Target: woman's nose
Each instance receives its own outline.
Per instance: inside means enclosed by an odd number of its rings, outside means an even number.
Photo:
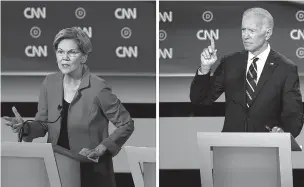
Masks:
[[[68,53],[64,53],[63,57],[62,55],[62,60],[70,60]]]

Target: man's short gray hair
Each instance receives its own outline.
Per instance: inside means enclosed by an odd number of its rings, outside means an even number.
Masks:
[[[246,10],[243,14],[243,18],[250,15],[253,15],[261,18],[263,23],[262,27],[266,28],[270,28],[273,29],[274,25],[274,20],[271,14],[266,10],[262,8],[257,7],[255,8],[251,8]]]

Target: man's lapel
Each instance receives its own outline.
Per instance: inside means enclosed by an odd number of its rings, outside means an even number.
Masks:
[[[263,68],[261,76],[258,82],[257,87],[255,91],[253,96],[253,100],[252,105],[254,102],[261,90],[269,79],[272,76],[273,72],[278,65],[278,63],[276,61],[276,52],[273,50],[271,50],[266,61],[264,68]]]
[[[58,102],[58,105],[62,106],[63,102],[62,104],[63,98],[63,74],[60,72],[59,72],[56,77],[56,81],[54,85],[55,85],[55,93],[54,91],[52,95],[51,98],[52,96],[52,101],[54,101]]]

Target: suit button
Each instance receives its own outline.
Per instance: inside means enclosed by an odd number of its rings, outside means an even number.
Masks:
[[[246,119],[249,121],[252,119],[249,117]]]

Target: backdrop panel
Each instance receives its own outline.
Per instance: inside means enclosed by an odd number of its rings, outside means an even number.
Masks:
[[[1,32],[2,52],[2,74],[41,74],[59,70],[58,69],[52,44],[55,36],[61,29],[74,26],[79,27],[85,31],[91,38],[93,48],[93,52],[89,57],[87,62],[92,72],[100,74],[132,74],[155,75],[156,22],[156,7],[155,2],[76,2],[1,2],[1,8],[2,28]]]
[[[210,45],[210,37],[214,38],[219,59],[224,56],[244,49],[241,38],[241,28],[242,14],[246,9],[254,7],[260,7],[268,10],[274,18],[274,22],[275,26],[273,34],[270,41],[271,47],[275,50],[283,54],[297,64],[299,68],[299,73],[304,75],[304,9],[304,4],[292,2],[253,2],[247,1],[243,2],[239,1],[221,2],[216,1],[212,2],[160,2],[160,11],[159,15],[160,19],[159,33],[160,47],[159,53],[160,55],[160,72],[161,76],[185,76],[183,75],[193,76],[200,63],[200,55],[204,48]],[[213,68],[217,67],[218,61]]]

